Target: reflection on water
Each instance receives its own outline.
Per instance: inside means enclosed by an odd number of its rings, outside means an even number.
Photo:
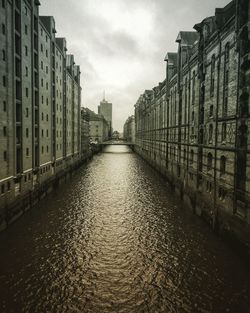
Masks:
[[[148,312],[152,313],[185,312],[220,313],[224,312],[241,313],[250,312],[250,295],[249,269],[198,219],[182,209],[181,205],[166,185],[152,169],[126,147],[114,146],[105,148],[104,153],[96,156],[93,161],[84,167],[67,183],[41,203],[38,208],[31,211],[0,237],[1,258],[0,263],[0,312],[44,312],[133,313]]]

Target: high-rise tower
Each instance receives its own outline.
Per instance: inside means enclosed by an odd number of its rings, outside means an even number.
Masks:
[[[98,114],[102,114],[106,121],[108,122],[109,126],[109,138],[111,138],[112,134],[112,103],[109,103],[105,98],[105,92],[103,98],[103,99],[98,107]]]

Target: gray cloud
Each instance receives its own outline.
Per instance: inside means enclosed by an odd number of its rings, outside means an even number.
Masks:
[[[216,7],[222,7],[227,4],[229,0],[135,0],[86,0],[82,1],[68,0],[41,0],[40,15],[53,15],[56,21],[57,35],[67,37],[68,51],[75,55],[75,62],[81,65],[83,91],[82,98],[82,104],[96,111],[104,89],[106,90],[107,99],[113,102],[114,124],[115,129],[121,130],[128,115],[133,114],[133,107],[139,96],[146,89],[151,88],[164,79],[165,71],[164,57],[167,51],[175,51],[177,48],[175,40],[180,30],[192,30],[194,24],[208,16],[213,15]]]

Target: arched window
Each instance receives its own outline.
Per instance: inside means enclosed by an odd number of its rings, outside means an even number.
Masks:
[[[213,105],[210,105],[209,116],[210,117],[214,116],[213,115],[214,108]]]
[[[222,126],[221,138],[222,142],[225,142],[226,140],[227,124],[225,123],[223,123]]]
[[[212,170],[212,165],[213,157],[211,153],[208,153],[207,158],[207,169],[208,171]]]
[[[190,152],[190,164],[193,164],[194,160],[194,152],[192,149]]]
[[[210,124],[209,127],[209,131],[208,138],[209,142],[212,142],[213,136],[213,124]]]
[[[221,156],[220,161],[220,174],[221,176],[225,174],[226,170],[226,158],[225,156]]]

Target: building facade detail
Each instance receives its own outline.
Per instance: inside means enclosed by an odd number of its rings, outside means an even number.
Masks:
[[[3,0],[0,5],[0,50],[1,54],[0,63],[0,162],[0,226],[2,217],[11,214],[6,207],[13,201],[17,201],[18,197],[37,189],[42,184],[52,177],[72,166],[80,160],[80,137],[81,133],[80,122],[81,89],[80,82],[80,68],[75,64],[73,55],[67,55],[66,39],[56,37],[56,30],[54,18],[49,16],[39,16],[39,0],[25,0],[13,1]]]
[[[231,1],[225,8],[215,10],[215,16],[209,17],[194,26],[195,32],[180,32],[177,37],[178,51],[174,53],[166,53],[166,79],[156,87],[151,90],[146,90],[139,98],[135,106],[136,140],[135,150],[162,173],[186,202],[198,215],[202,215],[213,227],[218,227],[224,231],[229,231],[250,247],[250,154],[249,117],[250,59],[249,41],[250,37],[250,9],[248,0]]]

